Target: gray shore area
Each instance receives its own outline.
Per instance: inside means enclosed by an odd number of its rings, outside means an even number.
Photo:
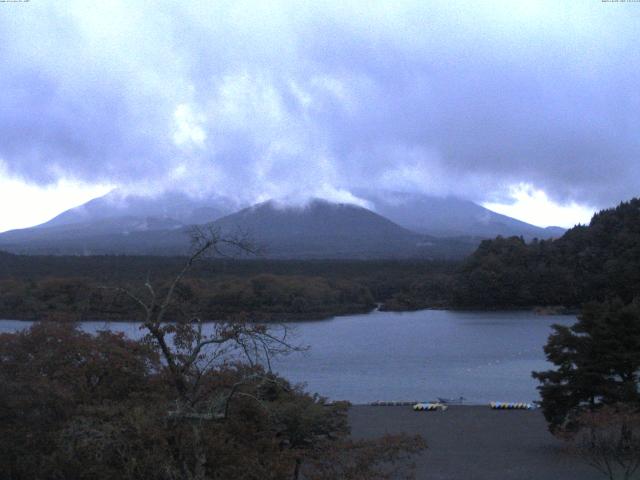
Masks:
[[[416,412],[407,406],[352,406],[349,415],[353,438],[368,438],[390,433],[422,434],[429,447],[415,458],[417,479],[451,480],[455,479],[478,480],[594,480],[607,478],[600,473],[566,451],[562,442],[556,439],[549,433],[541,411],[510,410],[504,411],[491,410],[488,406],[451,406],[446,412]]]

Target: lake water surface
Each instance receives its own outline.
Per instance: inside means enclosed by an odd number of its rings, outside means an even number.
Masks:
[[[575,322],[575,317],[537,315],[530,312],[464,312],[425,310],[414,312],[374,312],[367,314],[337,317],[328,320],[289,323],[296,344],[310,346],[308,351],[276,359],[274,369],[295,383],[306,382],[308,390],[336,400],[343,399],[356,403],[366,403],[379,400],[431,400],[437,397],[456,398],[462,396],[470,403],[482,403],[490,401],[530,401],[538,398],[535,381],[531,377],[531,371],[549,368],[542,349],[554,323],[569,325]],[[107,329],[122,331],[133,337],[141,335],[136,323],[84,322],[81,326],[88,331]],[[28,327],[28,322],[0,320],[0,333]]]

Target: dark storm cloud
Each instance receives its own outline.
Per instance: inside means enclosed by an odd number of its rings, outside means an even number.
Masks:
[[[434,2],[377,3],[366,6],[341,2],[312,4],[261,2],[89,3],[25,4],[4,6],[0,22],[0,130],[0,161],[12,172],[43,184],[67,176],[89,181],[162,188],[178,186],[196,192],[214,190],[248,201],[275,196],[318,195],[348,199],[350,190],[363,187],[462,195],[483,202],[506,194],[510,185],[527,182],[559,201],[577,201],[600,207],[637,194],[640,181],[640,54],[635,44],[640,9],[632,4],[537,2]]]

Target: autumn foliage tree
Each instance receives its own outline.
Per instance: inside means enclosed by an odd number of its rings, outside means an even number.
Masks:
[[[109,441],[103,429],[108,423],[113,435],[121,428],[126,416],[134,416],[143,405],[148,405],[145,416],[157,411],[157,398],[161,393],[160,383],[151,381],[150,375],[159,369],[158,356],[146,345],[126,339],[120,334],[105,332],[92,335],[82,332],[71,324],[39,323],[24,332],[0,335],[0,405],[0,461],[9,479],[68,478],[74,463],[85,455],[74,458],[75,453],[86,452],[99,437],[104,448]],[[147,459],[154,449],[146,449],[139,457],[136,473],[145,473]],[[103,463],[109,455],[109,449],[102,451],[102,462],[83,462],[88,479],[98,463]],[[109,462],[121,463],[123,469],[129,459],[122,457],[118,460],[110,458]],[[115,416],[119,418],[118,423],[106,420]],[[91,455],[97,455],[101,451],[93,447]],[[93,478],[108,478],[101,473]],[[132,430],[124,429],[122,433],[131,434]],[[148,463],[153,464],[156,459],[150,459]]]

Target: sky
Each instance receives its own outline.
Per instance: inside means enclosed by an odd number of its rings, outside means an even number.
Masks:
[[[89,2],[69,0],[0,4],[0,231],[39,223],[68,208],[114,189],[151,194],[177,188],[197,197],[214,192],[247,204],[275,197],[318,196],[332,200],[360,202],[352,192],[363,188],[462,197],[534,224],[570,226],[588,221],[594,211],[637,196],[640,180],[640,50],[636,47],[640,21],[640,3],[591,1],[440,1],[348,2],[144,1]]]

